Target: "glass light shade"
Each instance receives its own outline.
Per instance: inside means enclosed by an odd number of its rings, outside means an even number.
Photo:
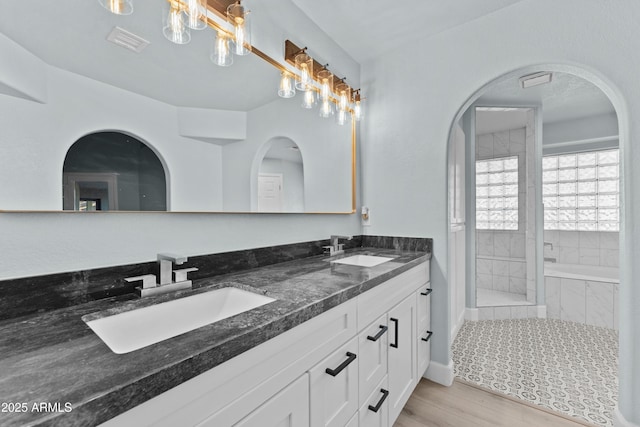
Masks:
[[[349,106],[349,93],[350,89],[348,85],[342,82],[336,85],[336,92],[338,95],[338,100],[339,100],[338,104],[340,111],[346,111]]]
[[[132,13],[133,9],[132,0],[99,0],[99,2],[104,8],[108,10],[112,13],[119,15],[128,15]]]
[[[207,28],[206,16],[207,4],[206,0],[186,0],[186,7],[185,12],[187,16],[186,21],[189,28],[196,30],[201,30]]]
[[[319,71],[317,76],[320,84],[321,88],[320,94],[322,101],[329,101],[331,94],[333,91],[333,75],[329,70],[324,69],[324,70]]]
[[[336,123],[339,125],[343,125],[345,124],[347,120],[348,112],[345,110],[339,109],[336,115]]]
[[[310,56],[305,53],[301,53],[295,56],[295,66],[300,72],[299,78],[296,82],[296,88],[300,90],[306,90],[307,86],[313,84],[313,60]]]
[[[282,72],[279,86],[278,95],[283,98],[290,98],[295,96],[295,89],[294,80],[292,75],[286,72]]]
[[[232,43],[233,49],[233,53],[240,56],[247,55],[251,52],[251,28],[249,16],[249,12],[238,2],[230,5],[227,9],[227,20],[234,26],[234,39]]]
[[[166,38],[172,42],[178,44],[185,44],[190,42],[190,30],[187,24],[187,16],[181,9],[180,3],[173,0],[169,2],[166,2],[163,12],[163,33]]]
[[[356,100],[355,103],[353,110],[353,116],[354,120],[359,121],[363,118],[364,114],[360,100]]]
[[[306,109],[310,109],[314,107],[317,103],[316,93],[312,86],[308,85],[305,90],[302,105],[302,107]]]
[[[324,118],[328,118],[332,116],[334,113],[333,107],[333,103],[332,102],[327,100],[327,101],[323,100],[321,103],[319,113],[320,117]]]
[[[230,40],[226,33],[221,32],[217,32],[216,38],[213,44],[213,48],[210,58],[214,64],[221,66],[228,66],[232,65],[233,61],[233,57],[231,54],[230,44]]]

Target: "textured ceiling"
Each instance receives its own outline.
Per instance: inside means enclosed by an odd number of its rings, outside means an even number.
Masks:
[[[451,1],[431,0],[407,0],[400,2],[391,2],[387,0],[292,0],[296,5],[355,59],[360,63],[377,56],[391,49],[398,44],[413,39],[427,37],[476,19],[523,0],[455,0]]]
[[[494,85],[477,100],[480,104],[484,103],[494,105],[500,104],[509,105],[542,105],[544,123],[549,123],[605,114],[615,113],[615,109],[608,98],[599,88],[582,78],[566,73],[554,73],[551,83],[525,89],[521,88],[518,78],[514,78]]]

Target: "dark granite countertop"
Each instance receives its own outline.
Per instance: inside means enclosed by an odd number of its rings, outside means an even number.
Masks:
[[[359,248],[347,251],[346,255],[365,254],[393,257],[391,261],[369,268],[330,263],[328,256],[316,256],[194,281],[194,290],[140,299],[132,295],[123,295],[0,322],[0,426],[35,425],[87,426],[99,424],[244,352],[328,310],[429,259],[431,253],[373,248]],[[228,286],[237,287],[273,297],[277,301],[126,354],[114,354],[85,323],[82,318],[87,320]]]

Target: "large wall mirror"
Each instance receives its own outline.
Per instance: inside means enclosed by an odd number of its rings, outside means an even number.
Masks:
[[[215,34],[211,27],[200,32],[192,31],[190,44],[178,46],[163,38],[160,19],[163,1],[136,2],[134,14],[123,17],[110,14],[96,1],[72,0],[66,8],[54,2],[24,0],[6,4],[0,19],[0,56],[5,58],[0,65],[0,180],[5,183],[0,193],[0,211],[160,211],[183,212],[276,212],[351,213],[355,210],[355,127],[350,120],[344,125],[319,117],[318,110],[301,108],[303,93],[287,99],[277,97],[280,70],[261,55],[236,56],[230,67],[215,66],[209,58]],[[150,42],[139,54],[106,40],[117,26]]]

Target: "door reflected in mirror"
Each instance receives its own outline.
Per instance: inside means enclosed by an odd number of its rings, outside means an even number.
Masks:
[[[267,142],[269,147],[261,162],[258,175],[258,199],[257,204],[259,212],[304,212],[304,172],[303,161],[299,146],[291,139],[284,137],[276,137]]]
[[[167,211],[166,181],[164,168],[157,155],[146,144],[131,136],[117,132],[100,132],[84,136],[74,143],[68,151],[63,165],[63,209],[81,211],[103,211],[118,210],[141,211]]]

